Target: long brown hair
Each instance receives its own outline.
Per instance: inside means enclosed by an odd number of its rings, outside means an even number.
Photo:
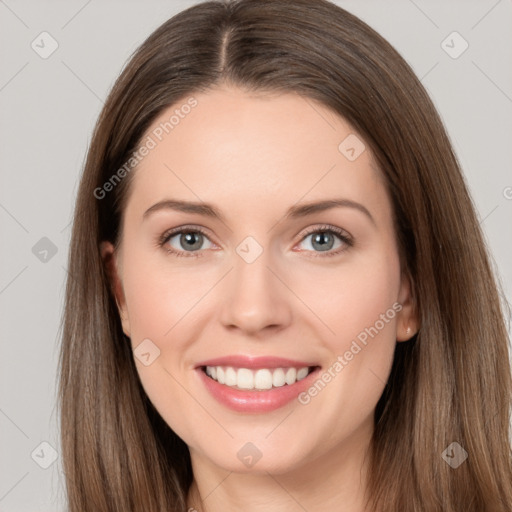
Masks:
[[[70,512],[105,511],[186,511],[186,496],[193,478],[188,448],[155,411],[140,383],[129,344],[124,334],[99,247],[102,239],[118,243],[120,222],[133,173],[127,172],[104,193],[98,192],[122,167],[141,143],[141,138],[162,109],[225,82],[249,91],[292,92],[322,103],[347,120],[362,137],[375,156],[391,196],[403,270],[410,276],[421,328],[411,341],[397,344],[390,378],[376,408],[369,478],[370,507],[381,511],[510,512],[512,508],[512,460],[510,432],[512,386],[508,342],[503,309],[478,221],[458,163],[437,112],[417,77],[392,46],[362,21],[326,0],[229,0],[205,2],[187,9],[162,24],[137,50],[110,92],[93,134],[78,193],[70,249],[60,365],[59,397],[63,462]],[[456,470],[441,455],[452,442],[460,443],[469,456]]]

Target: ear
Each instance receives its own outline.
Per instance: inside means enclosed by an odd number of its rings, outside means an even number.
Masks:
[[[396,338],[398,342],[407,341],[417,334],[419,327],[419,322],[417,308],[412,285],[412,281],[408,273],[403,272],[401,278],[401,282],[398,300],[402,307],[397,316],[397,329]]]
[[[112,243],[104,240],[100,245],[100,252],[108,277],[111,290],[115,298],[122,325],[123,331],[126,336],[130,337],[130,326],[122,282],[120,277],[118,256]]]

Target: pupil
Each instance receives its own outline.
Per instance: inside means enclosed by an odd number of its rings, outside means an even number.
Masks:
[[[201,247],[200,237],[203,236],[199,233],[188,233],[186,234],[181,236],[181,239],[182,243],[185,239],[186,243],[182,246],[187,247],[193,249],[197,249]],[[197,239],[199,239],[199,243],[198,241]]]
[[[321,233],[317,233],[314,237],[313,241],[313,245],[314,247],[317,242],[319,245],[317,248],[321,251],[325,251],[331,249],[333,244],[333,239],[332,235],[328,234],[327,235],[325,231]],[[330,242],[325,240],[329,238],[330,236]]]

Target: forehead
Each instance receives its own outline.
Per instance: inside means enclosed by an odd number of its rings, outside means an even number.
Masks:
[[[143,138],[143,142],[151,140],[151,149],[139,164],[134,172],[132,187],[133,204],[139,208],[147,207],[168,195],[191,200],[201,200],[220,204],[261,209],[283,201],[285,206],[300,200],[313,200],[335,195],[347,195],[351,200],[382,202],[385,191],[380,174],[374,163],[372,155],[362,139],[343,118],[317,102],[294,93],[277,94],[251,93],[231,88],[222,88],[191,96],[169,107],[156,118]]]

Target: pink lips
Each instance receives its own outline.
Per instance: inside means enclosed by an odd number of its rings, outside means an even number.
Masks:
[[[201,381],[213,397],[220,403],[237,412],[250,413],[261,413],[273,411],[289,403],[310,386],[316,377],[320,368],[314,363],[282,358],[267,356],[252,357],[248,356],[233,355],[209,360],[202,362],[196,366],[196,371]],[[237,368],[259,369],[264,368],[283,368],[292,367],[296,368],[315,367],[305,378],[292,384],[266,390],[241,390],[221,384],[207,375],[204,370],[206,366],[231,366]]]

